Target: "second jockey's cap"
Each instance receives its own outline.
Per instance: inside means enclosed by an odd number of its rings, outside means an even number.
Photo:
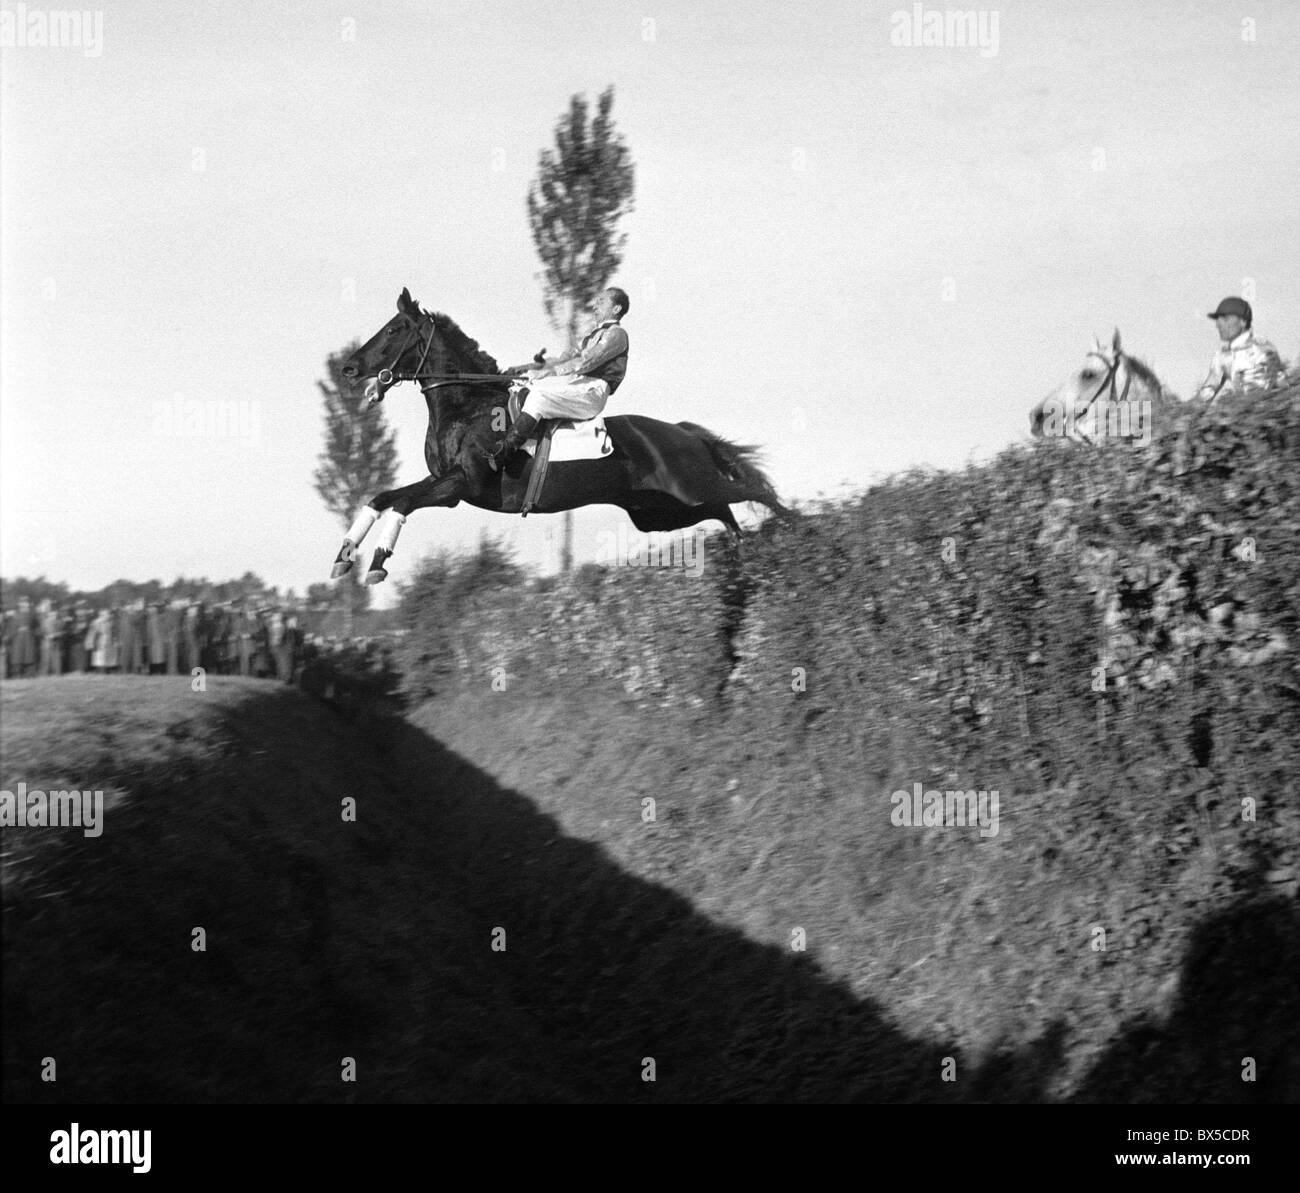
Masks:
[[[1223,299],[1214,312],[1209,313],[1209,318],[1215,319],[1222,316],[1237,316],[1243,319],[1248,324],[1252,322],[1252,310],[1250,304],[1240,297],[1231,296]]]

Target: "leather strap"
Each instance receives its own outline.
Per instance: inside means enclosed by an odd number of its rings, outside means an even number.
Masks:
[[[532,509],[539,497],[548,467],[551,448],[551,440],[558,423],[553,419],[547,419],[543,433],[538,437],[538,445],[533,458],[532,468],[521,507],[521,517],[526,517]]]

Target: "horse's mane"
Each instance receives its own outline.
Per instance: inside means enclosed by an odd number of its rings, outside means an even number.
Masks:
[[[496,361],[479,347],[478,343],[461,330],[454,320],[442,313],[428,312],[438,330],[445,338],[452,349],[469,367],[463,371],[495,374],[500,371]]]
[[[1168,392],[1163,383],[1145,361],[1125,353],[1124,356],[1130,371],[1141,381],[1162,393]]]

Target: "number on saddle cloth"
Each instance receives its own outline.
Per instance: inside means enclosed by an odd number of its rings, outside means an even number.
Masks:
[[[550,463],[570,461],[600,459],[611,454],[614,450],[602,415],[594,418],[580,421],[558,420],[555,432],[551,438]]]

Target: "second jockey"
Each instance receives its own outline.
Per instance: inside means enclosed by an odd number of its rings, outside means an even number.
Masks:
[[[625,376],[629,346],[628,337],[620,322],[631,306],[626,292],[615,286],[600,292],[590,308],[597,323],[576,348],[557,361],[523,372],[529,390],[519,416],[506,435],[487,455],[495,469],[534,434],[541,419],[551,418],[581,421],[598,416]]]
[[[1256,337],[1252,329],[1253,313],[1249,303],[1238,297],[1227,297],[1208,317],[1215,320],[1222,343],[1211,364],[1209,374],[1197,393],[1197,398],[1210,402],[1226,394],[1239,394],[1272,389],[1283,371],[1277,351],[1271,343]]]

